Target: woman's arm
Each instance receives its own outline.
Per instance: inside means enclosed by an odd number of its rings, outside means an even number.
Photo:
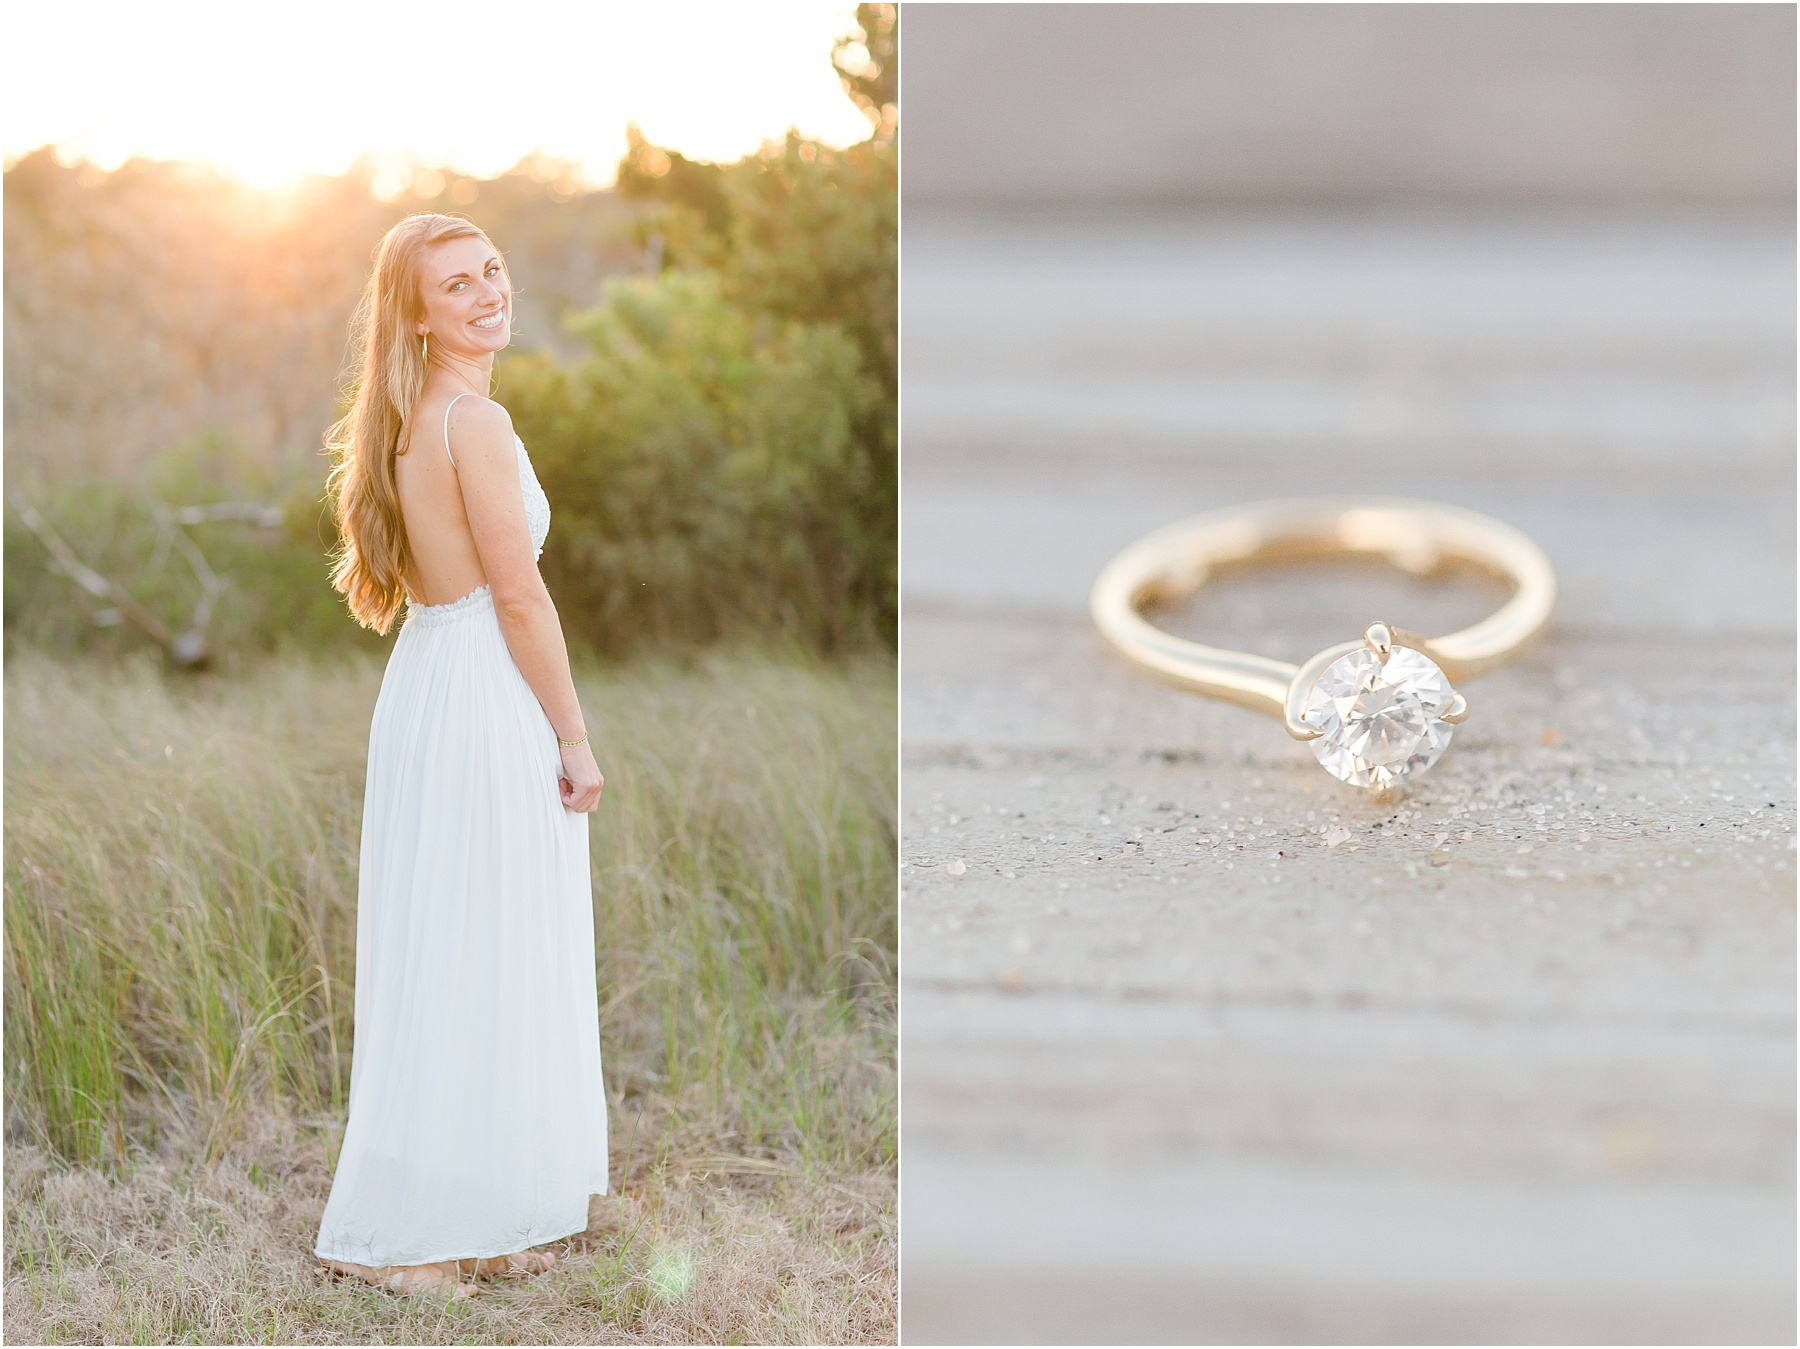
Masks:
[[[537,566],[525,514],[511,421],[504,409],[490,400],[464,399],[452,409],[451,432],[454,459],[470,529],[487,578],[502,633],[515,662],[546,713],[560,740],[579,740],[588,733],[573,685],[561,623]],[[589,744],[562,748],[562,803],[571,811],[588,812],[596,808],[604,785]]]

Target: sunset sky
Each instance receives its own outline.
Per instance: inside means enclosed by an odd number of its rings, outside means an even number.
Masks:
[[[38,0],[9,9],[9,70],[0,90],[6,161],[48,143],[109,168],[134,155],[212,161],[260,185],[275,186],[305,172],[340,172],[361,152],[407,155],[488,177],[537,149],[579,160],[594,183],[609,182],[631,120],[653,141],[703,159],[733,160],[790,127],[838,146],[865,138],[870,125],[844,95],[828,59],[833,39],[854,27],[854,4],[823,0],[661,4],[612,0],[526,0],[481,4],[458,0],[308,0],[304,5],[178,0],[157,4]]]

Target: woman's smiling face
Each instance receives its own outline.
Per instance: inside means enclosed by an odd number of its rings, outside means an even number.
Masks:
[[[428,335],[433,349],[477,357],[503,350],[510,341],[510,282],[504,265],[488,240],[472,236],[450,240],[429,249],[422,260],[419,279],[422,312],[417,331]]]

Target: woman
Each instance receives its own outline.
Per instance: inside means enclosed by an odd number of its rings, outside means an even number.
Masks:
[[[343,541],[332,578],[359,622],[384,634],[406,606],[372,720],[360,858],[354,1040],[348,1124],[315,1252],[329,1269],[386,1287],[472,1296],[460,1274],[543,1271],[554,1258],[528,1249],[585,1229],[589,1195],[607,1190],[605,1098],[601,1074],[586,814],[596,809],[603,787],[573,685],[558,616],[536,567],[551,512],[505,410],[487,397],[495,354],[509,344],[511,286],[499,253],[473,223],[427,213],[402,220],[382,240],[358,317],[363,356],[352,408],[327,441],[336,456],[328,487]]]

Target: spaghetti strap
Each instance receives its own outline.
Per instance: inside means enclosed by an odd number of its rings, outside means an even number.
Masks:
[[[450,449],[448,437],[448,426],[450,411],[461,397],[472,396],[466,392],[457,395],[450,400],[444,415],[444,426],[443,431],[447,456],[454,467],[454,459]]]

